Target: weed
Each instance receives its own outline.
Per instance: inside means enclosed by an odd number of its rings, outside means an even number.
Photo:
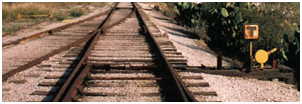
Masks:
[[[66,19],[66,18],[68,15],[62,11],[60,9],[60,11],[53,13],[53,17],[57,19],[57,21],[61,21],[65,19]]]
[[[10,25],[12,26],[8,26],[2,27],[3,34],[4,33],[9,33],[20,29],[21,28],[23,27],[20,25]]]
[[[83,15],[85,10],[83,9],[74,9],[70,11],[70,16],[75,17],[81,17],[79,16]]]

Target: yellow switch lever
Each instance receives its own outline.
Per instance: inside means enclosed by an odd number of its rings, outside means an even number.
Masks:
[[[266,62],[267,62],[269,54],[273,53],[273,52],[277,51],[277,48],[275,48],[273,49],[268,52],[267,52],[263,50],[258,50],[256,53],[255,58],[257,62],[261,64],[260,68],[263,69],[265,61]]]
[[[272,53],[277,51],[277,48],[275,48],[271,50],[268,52],[268,55]]]

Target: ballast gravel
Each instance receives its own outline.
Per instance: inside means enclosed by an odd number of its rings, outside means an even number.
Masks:
[[[10,89],[7,91],[2,91],[2,101],[5,102],[18,102],[37,101],[49,101],[46,99],[51,99],[52,96],[30,95],[35,91],[46,91],[52,88],[50,87],[42,87],[38,86],[38,84],[44,81],[50,81],[57,82],[53,79],[47,79],[49,80],[44,79],[45,76],[54,74],[54,72],[40,71],[41,68],[40,68],[36,66],[33,67],[28,69],[20,72],[16,74],[9,78],[8,79],[7,81],[3,82],[2,83],[2,89]],[[44,61],[40,64],[39,65],[47,63],[49,63],[49,61],[51,61],[56,58],[61,57],[69,51],[64,51],[60,53],[51,57],[47,60]],[[26,80],[26,82],[22,83],[11,83],[12,80]],[[31,76],[31,75],[35,75],[36,76]]]
[[[209,83],[210,87],[207,89],[203,89],[199,91],[206,90],[214,90],[218,95],[219,99],[223,102],[300,102],[300,92],[292,85],[286,84],[279,82],[263,81],[256,79],[250,79],[235,77],[228,77],[219,75],[215,75],[200,73],[201,76],[203,76],[203,80]],[[181,52],[188,61],[188,65],[193,66],[198,65],[198,66],[202,64],[206,66],[216,66],[216,55],[213,51],[205,49],[199,46],[194,43],[194,39],[191,39],[185,34],[179,31],[186,30],[182,27],[177,25],[170,21],[168,17],[166,17],[160,13],[150,9],[155,6],[149,4],[139,3],[140,6],[144,9],[148,9],[143,11],[149,15],[150,20],[160,29],[162,33],[167,33],[168,37],[174,44],[176,49]],[[204,97],[200,96],[195,98],[199,101],[203,101],[205,100],[210,101],[211,99],[210,97],[206,99]],[[196,76],[199,74],[187,73],[182,73],[183,76]],[[223,66],[228,66],[233,64],[223,61]],[[187,89],[198,91],[199,87],[195,88],[190,87]],[[194,80],[184,80],[190,82],[194,82]]]
[[[223,102],[300,102],[300,92],[295,89],[293,85],[286,84],[279,82],[266,81],[262,81],[257,79],[250,79],[235,77],[229,77],[218,75],[214,75],[201,73],[201,74],[204,78],[210,85],[213,90],[217,92],[218,96],[220,97]]]

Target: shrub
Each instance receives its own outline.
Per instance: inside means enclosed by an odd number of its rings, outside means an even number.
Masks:
[[[79,17],[84,14],[84,10],[82,9],[74,9],[70,11],[70,16],[75,17]]]
[[[67,13],[64,13],[64,12],[60,10],[60,11],[53,13],[53,17],[57,19],[57,21],[61,21],[67,18],[68,17]]]
[[[210,5],[215,5],[213,9],[209,9],[203,14],[207,14],[207,17],[203,17],[206,21],[208,26],[207,31],[208,36],[211,38],[210,45],[210,46],[219,47],[219,51],[229,52],[236,55],[237,54],[243,52],[243,53],[248,52],[247,48],[246,48],[248,45],[248,41],[244,40],[243,31],[243,24],[247,22],[242,17],[242,12],[239,10],[245,9],[249,9],[248,3],[215,3]],[[246,4],[243,6],[241,5]]]
[[[197,26],[201,27],[204,21],[206,22],[206,25],[202,26],[207,28],[207,34],[210,38],[208,45],[215,51],[224,51],[228,55],[232,56],[239,57],[240,60],[244,60],[242,56],[249,53],[249,45],[248,41],[244,39],[243,30],[243,23],[257,23],[259,26],[259,39],[253,42],[253,53],[260,49],[269,50],[278,47],[278,44],[280,44],[284,34],[292,34],[295,30],[299,30],[298,25],[300,22],[300,7],[299,3],[255,3],[243,2],[239,3],[213,2],[208,2],[196,4],[194,3],[175,3],[174,9],[177,14],[176,20],[185,27],[189,28],[193,28]],[[293,41],[295,35],[289,35],[289,41]],[[288,45],[284,46],[285,53],[288,53]]]
[[[198,13],[198,10],[195,3],[195,6],[194,3],[188,2],[177,2],[179,3],[175,3],[175,5],[173,9],[176,13],[176,17],[174,19],[180,23],[180,25],[181,25],[187,28],[191,28],[195,27],[199,24],[198,17],[200,17]]]

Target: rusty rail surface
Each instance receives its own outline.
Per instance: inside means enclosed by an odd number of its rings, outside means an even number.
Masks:
[[[104,20],[102,25],[100,27],[98,33],[96,33],[95,37],[90,40],[90,43],[89,41],[87,45],[86,43],[86,48],[82,50],[83,54],[84,54],[79,62],[76,67],[66,81],[63,86],[58,93],[53,101],[56,102],[62,101],[65,102],[76,101],[76,100],[78,97],[77,93],[79,88],[82,89],[84,88],[82,87],[81,87],[83,80],[88,76],[90,69],[91,65],[89,63],[85,62],[87,59],[91,50],[95,44],[100,35],[105,32],[108,27],[111,27],[123,21],[127,18],[131,16],[134,12],[133,11],[128,15],[124,18],[111,25],[107,26],[108,20],[110,20],[110,17],[113,12],[114,12],[115,8],[116,10],[117,2],[115,6],[112,10],[108,15],[106,19]],[[84,70],[83,68],[84,66]]]
[[[28,63],[10,71],[9,72],[2,75],[2,81],[5,81],[10,77],[19,72],[29,68],[38,64],[52,56],[61,52],[67,50],[72,47],[76,46],[84,42],[85,42],[93,37],[99,31],[97,30],[101,27],[96,28],[98,29],[93,30],[93,32],[88,34],[88,35],[68,45],[54,51],[39,58],[29,62]],[[43,31],[45,32],[54,31],[58,31],[64,28],[67,28],[73,25],[75,25],[81,22],[83,22],[90,19],[94,18],[100,15],[102,15],[106,13],[110,13],[114,9],[114,7],[109,10],[111,11],[106,11],[105,13],[101,13],[86,19],[78,22],[66,25],[53,29],[52,29],[48,31]],[[37,37],[37,35],[32,35],[34,36],[29,36],[32,37]],[[101,25],[105,24],[104,23],[104,21],[103,21]],[[20,42],[16,42],[17,44]],[[21,41],[24,39],[19,40]],[[42,33],[43,35],[43,32]]]
[[[117,2],[114,7],[110,12],[106,18],[99,27],[99,28],[97,32],[93,38],[87,43],[85,47],[82,51],[82,54],[80,62],[78,63],[76,67],[72,72],[71,74],[63,85],[53,101],[55,102],[64,101],[73,101],[74,98],[72,97],[76,96],[76,92],[73,91],[78,91],[75,89],[79,88],[77,86],[82,84],[79,82],[83,82],[80,80],[86,77],[89,70],[90,65],[88,64],[86,64],[84,70],[80,70],[84,64],[87,59],[88,56],[90,52],[97,40],[100,35],[101,32],[103,28],[106,24],[106,22],[110,17],[113,12],[114,12],[115,8],[116,10]],[[75,82],[71,82],[74,80],[75,80]]]
[[[108,17],[110,20],[111,13],[113,12],[111,12],[104,22],[105,22],[99,30],[99,33],[96,33],[95,37],[92,39],[86,44],[86,48],[82,49],[83,54],[84,54],[76,68],[68,78],[68,79],[60,90],[58,95],[57,95],[53,101],[57,102],[60,101],[65,101],[63,102],[72,101],[76,101],[78,100],[80,91],[85,87],[82,86],[83,82],[85,79],[85,77],[89,76],[90,72],[89,72],[91,68],[90,63],[84,62],[87,61],[88,56],[92,48],[95,44],[100,35],[102,35],[108,28],[114,26],[112,25],[105,27]],[[134,8],[132,12],[127,16],[121,20],[113,24],[115,25],[124,20],[135,13],[140,21],[143,21],[142,26],[145,27],[148,40],[151,45],[151,48],[154,49],[159,56],[161,60],[162,65],[161,66],[166,70],[162,71],[167,74],[165,74],[167,78],[163,78],[168,82],[174,84],[172,85],[177,87],[172,87],[173,91],[168,93],[170,93],[170,99],[174,99],[174,101],[196,101],[192,96],[191,94],[186,88],[183,83],[180,79],[175,70],[169,63],[166,58],[161,49],[157,43],[155,39],[149,31],[144,21],[140,15],[141,15],[136,8],[136,6],[133,2],[132,4]],[[125,8],[128,9],[130,8]]]
[[[151,39],[151,42],[156,46],[154,46],[160,55],[160,56],[163,60],[164,65],[165,64],[167,72],[170,73],[171,76],[176,83],[175,84],[177,85],[178,89],[182,89],[178,91],[181,91],[177,93],[180,93],[182,96],[183,100],[187,102],[187,101],[192,102],[196,102],[196,100],[193,96],[192,94],[187,88],[180,78],[177,74],[176,71],[171,65],[168,61],[167,58],[157,43],[157,42],[147,26],[142,16],[146,16],[147,15],[142,12],[136,11],[140,20],[143,22],[143,26],[144,26],[146,30],[148,35]],[[135,6],[139,6],[136,2]]]

